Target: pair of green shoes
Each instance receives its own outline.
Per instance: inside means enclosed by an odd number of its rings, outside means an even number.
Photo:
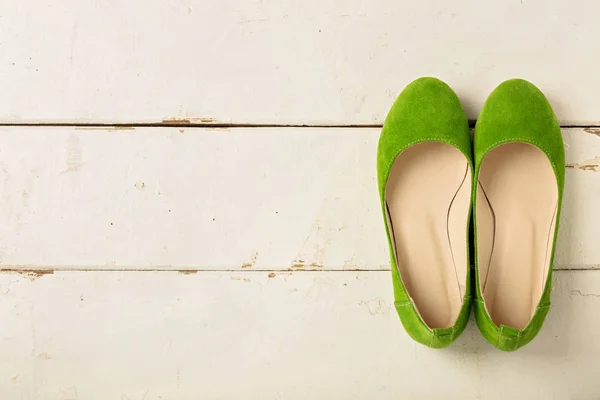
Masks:
[[[407,332],[416,341],[433,348],[447,347],[461,334],[467,324],[473,302],[478,327],[485,338],[500,350],[513,351],[529,343],[539,332],[550,306],[551,274],[565,175],[564,146],[558,121],[544,95],[531,83],[518,79],[504,81],[489,96],[478,118],[472,141],[466,115],[457,96],[448,85],[435,78],[421,78],[408,85],[398,97],[386,118],[380,138],[377,158],[379,190],[390,250],[396,310]],[[474,273],[470,270],[473,259]]]

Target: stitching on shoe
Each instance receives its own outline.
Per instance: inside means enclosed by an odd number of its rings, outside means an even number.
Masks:
[[[518,345],[522,336],[523,332],[522,331],[518,331],[516,340],[515,341],[513,351],[515,351],[518,347]]]
[[[497,338],[495,347],[499,348],[500,340],[502,336],[503,327],[500,327],[500,331]]]

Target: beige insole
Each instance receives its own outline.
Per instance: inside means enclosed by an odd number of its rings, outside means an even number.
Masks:
[[[476,196],[476,221],[480,286],[487,311],[496,325],[504,325],[519,329],[525,328],[531,319],[541,298],[550,266],[551,250],[554,234],[558,199],[557,182],[551,165],[545,154],[536,147],[525,143],[510,143],[499,146],[488,153],[482,162]]]
[[[470,168],[465,156],[457,149],[444,143],[428,142],[415,145],[402,152],[396,159],[391,169],[386,188],[386,201],[388,212],[388,221],[395,245],[395,254],[400,275],[407,290],[424,322],[431,328],[444,328],[453,326],[460,311],[466,287],[467,267],[467,222],[470,205]]]

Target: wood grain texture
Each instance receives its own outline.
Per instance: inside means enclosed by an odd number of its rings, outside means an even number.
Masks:
[[[0,274],[0,308],[2,357],[0,361],[0,396],[4,399],[147,399],[278,399],[337,398],[362,400],[366,398],[391,399],[443,398],[448,399],[596,399],[600,389],[598,373],[600,314],[600,271],[559,271],[554,276],[553,306],[543,329],[534,342],[515,353],[501,353],[483,340],[472,320],[466,331],[450,349],[432,350],[415,343],[405,334],[393,307],[390,274],[386,272],[286,272],[270,277],[267,272],[202,272],[188,276],[171,272],[58,272],[38,278]]]
[[[406,84],[419,76],[434,75],[446,81],[458,92],[470,118],[475,118],[489,92],[504,79],[515,77],[530,79],[546,93],[563,124],[599,124],[600,80],[597,76],[600,2],[581,0],[514,0],[491,3],[473,0],[443,2],[428,0],[418,2],[383,0],[310,0],[299,2],[292,0],[147,0],[141,8],[138,3],[113,0],[39,0],[23,2],[5,1],[0,5],[0,122],[160,122],[164,120],[186,120],[198,123],[348,124],[380,124],[395,97]]]
[[[128,130],[103,128],[4,128],[0,132],[0,264],[1,268],[84,269],[160,269],[223,270],[256,269],[282,270],[293,269],[389,269],[389,259],[376,185],[375,159],[379,130],[362,128],[246,128],[242,129],[174,128],[140,128]],[[595,171],[600,150],[600,138],[590,129],[564,129],[568,163],[565,194],[556,261],[557,269],[596,269],[600,264],[600,250],[598,246],[600,210],[595,199],[600,198],[600,175]]]

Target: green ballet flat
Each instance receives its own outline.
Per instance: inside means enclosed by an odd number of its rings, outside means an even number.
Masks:
[[[420,78],[409,84],[398,97],[386,118],[380,137],[377,156],[378,185],[390,253],[395,306],[405,330],[416,341],[432,348],[446,347],[456,339],[464,329],[469,317],[471,303],[468,240],[472,170],[472,157],[468,121],[459,99],[449,86],[436,78]]]
[[[503,82],[488,97],[477,122],[474,137],[475,174],[473,189],[475,268],[475,313],[477,324],[484,337],[497,348],[506,351],[513,351],[529,343],[538,333],[549,310],[553,259],[563,190],[565,169],[564,148],[559,124],[548,101],[534,85],[520,78]]]

